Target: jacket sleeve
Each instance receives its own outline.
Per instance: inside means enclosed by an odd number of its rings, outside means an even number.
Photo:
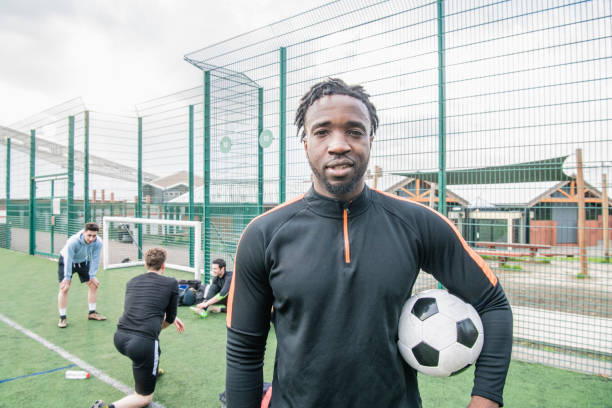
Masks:
[[[226,279],[223,286],[217,295],[217,299],[221,300],[227,297],[229,293],[231,282],[233,279],[233,274],[228,278],[230,279]]]
[[[467,243],[451,221],[436,212],[431,211],[419,221],[426,224],[420,224],[422,248],[421,268],[430,273],[452,293],[474,306],[481,318],[484,330],[484,342],[482,351],[476,363],[474,386],[471,394],[484,397],[503,405],[503,390],[509,365],[512,346],[512,313],[507,299],[496,276],[488,265]]]
[[[74,245],[79,245],[69,241],[66,247],[66,251],[65,252],[66,256],[64,258],[64,279],[67,280],[71,280],[72,273],[72,269],[74,253]]]
[[[99,267],[100,255],[102,248],[103,245],[101,241],[97,241],[97,245],[93,248],[90,263],[89,272],[89,276],[92,278],[96,276]]]
[[[227,316],[227,353],[226,392],[228,408],[259,408],[261,404],[263,379],[263,365],[266,341],[270,325],[270,316],[273,299],[272,292],[269,282],[265,258],[265,239],[258,229],[250,225],[244,232],[239,242],[236,254],[233,277],[229,292]]]
[[[173,323],[175,319],[177,314],[178,300],[178,281],[175,281],[170,295],[170,299],[165,313],[166,314],[165,319],[168,323]]]

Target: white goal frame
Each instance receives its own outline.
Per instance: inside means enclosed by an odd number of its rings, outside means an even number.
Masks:
[[[202,229],[202,222],[194,221],[167,220],[161,219],[156,219],[131,217],[103,216],[103,261],[104,269],[113,269],[144,265],[145,260],[114,264],[110,264],[109,245],[110,222],[123,223],[161,225],[165,225],[189,227],[194,227],[194,267],[166,263],[166,267],[170,268],[194,273],[195,280],[200,280],[202,269],[202,254],[201,245],[202,239],[201,235]]]

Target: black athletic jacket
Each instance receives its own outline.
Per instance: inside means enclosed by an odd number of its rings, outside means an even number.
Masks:
[[[356,407],[413,408],[421,406],[416,374],[402,359],[397,346],[399,314],[409,296],[420,269],[430,273],[452,293],[472,304],[480,314],[484,327],[484,345],[476,366],[473,393],[502,403],[502,392],[509,363],[512,343],[512,315],[505,295],[496,277],[484,261],[468,246],[450,221],[428,207],[365,187],[352,202],[340,202],[318,195],[312,188],[307,194],[267,212],[251,222],[243,233],[238,246],[228,305],[227,326],[227,386],[228,408],[259,407],[261,399],[263,358],[273,305],[277,347],[273,381],[272,404],[273,408]]]
[[[146,272],[133,278],[127,283],[126,288],[124,307],[124,314],[120,317],[117,328],[121,330],[138,333],[139,335],[156,340],[159,336],[164,318],[169,323],[173,323],[177,315],[178,293],[178,283],[176,279],[151,272]]]

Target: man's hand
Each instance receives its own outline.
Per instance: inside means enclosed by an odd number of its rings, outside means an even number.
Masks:
[[[196,307],[196,308],[201,310],[205,309],[208,305],[207,306],[206,302],[202,302],[194,306]]]
[[[177,317],[176,317],[174,321],[174,326],[175,324],[178,333],[182,333],[183,332],[185,328],[184,325],[181,320]]]
[[[60,285],[60,290],[64,291],[68,289],[69,289],[71,281],[72,280],[69,280],[65,279],[61,281],[59,287]]]
[[[471,400],[467,408],[497,408],[499,407],[498,403],[495,402],[483,397],[479,396],[472,396]]]
[[[94,277],[91,277],[87,283],[90,288],[95,289],[93,288],[98,288],[100,283],[98,279]]]

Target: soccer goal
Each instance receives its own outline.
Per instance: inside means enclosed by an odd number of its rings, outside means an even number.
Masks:
[[[105,269],[121,268],[144,265],[144,253],[147,248],[158,246],[165,248],[169,252],[165,267],[194,273],[195,279],[200,280],[202,269],[202,227],[199,221],[188,221],[127,217],[105,216],[103,220],[103,261]]]

